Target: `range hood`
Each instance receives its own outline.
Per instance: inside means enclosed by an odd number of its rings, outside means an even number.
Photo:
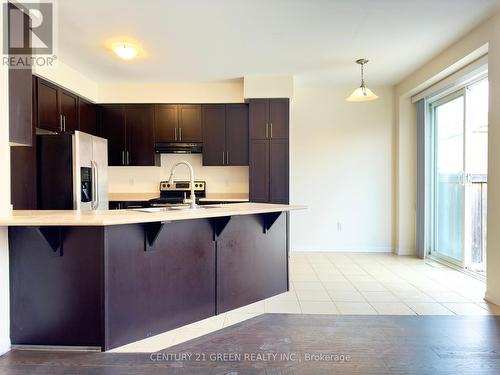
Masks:
[[[187,154],[202,153],[202,143],[195,143],[173,142],[166,143],[155,143],[155,152],[160,153]]]

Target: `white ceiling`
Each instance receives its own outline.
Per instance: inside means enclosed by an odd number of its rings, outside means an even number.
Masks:
[[[160,0],[58,0],[59,19],[58,52],[60,59],[96,81],[203,81],[232,79],[254,74],[294,74],[303,82],[345,84],[358,79],[360,69],[352,62],[358,57],[368,57],[371,61],[367,67],[367,83],[373,85],[394,84],[490,15],[499,1],[494,0]],[[137,43],[142,49],[139,58],[127,62],[119,60],[109,51],[109,43],[124,39]]]

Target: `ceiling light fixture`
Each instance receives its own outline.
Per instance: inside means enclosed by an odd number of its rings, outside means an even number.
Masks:
[[[132,59],[137,56],[138,51],[136,47],[130,43],[122,42],[121,43],[117,43],[113,45],[113,50],[116,54],[116,55],[125,60],[129,60]]]
[[[361,83],[360,87],[355,90],[346,100],[350,102],[359,102],[370,101],[378,99],[378,96],[373,93],[370,89],[365,86],[364,77],[364,65],[368,63],[369,59],[363,58],[356,60],[357,64],[361,65]]]

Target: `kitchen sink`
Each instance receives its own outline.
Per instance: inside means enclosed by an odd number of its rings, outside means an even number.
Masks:
[[[138,208],[130,209],[133,211],[152,213],[171,211],[182,210],[197,210],[202,209],[219,208],[222,206],[220,205],[209,205],[197,206],[196,208],[192,208],[188,205],[180,205],[178,206],[156,207],[152,207]]]

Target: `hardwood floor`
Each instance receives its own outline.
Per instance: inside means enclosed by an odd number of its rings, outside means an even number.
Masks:
[[[279,314],[266,314],[155,353],[96,353],[14,350],[0,357],[0,374],[185,374],[333,374],[426,374],[441,375],[472,374],[477,375],[498,374],[500,367],[500,316],[354,316]]]

